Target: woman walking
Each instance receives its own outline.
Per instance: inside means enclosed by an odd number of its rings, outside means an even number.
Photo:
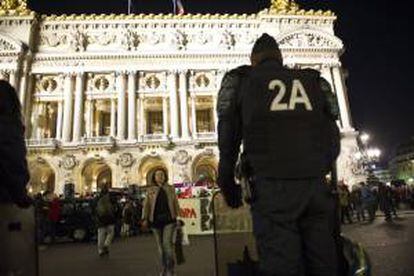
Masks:
[[[151,227],[155,237],[159,252],[162,266],[161,276],[167,276],[174,275],[174,268],[175,264],[174,259],[174,247],[173,238],[179,212],[179,206],[174,187],[167,184],[168,180],[166,172],[164,169],[157,169],[153,175],[151,186],[148,190],[143,206],[143,227]]]

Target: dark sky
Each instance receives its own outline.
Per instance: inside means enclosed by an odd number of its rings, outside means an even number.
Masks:
[[[414,135],[414,91],[413,87],[414,77],[412,73],[411,66],[414,62],[410,41],[412,34],[411,24],[412,18],[411,10],[405,6],[405,1],[387,0],[296,0],[303,8],[324,9],[333,10],[337,15],[336,30],[337,34],[344,42],[347,49],[341,60],[350,74],[347,82],[353,121],[357,129],[370,133],[372,137],[371,144],[381,148],[386,157],[390,156],[396,145],[407,140]],[[29,6],[34,10],[45,14],[80,13],[125,13],[127,9],[127,0],[61,0],[57,1],[43,0],[29,0]],[[182,0],[187,13],[253,13],[267,6],[270,1],[262,0]],[[171,0],[134,0],[134,8],[137,13],[169,13],[171,9]]]

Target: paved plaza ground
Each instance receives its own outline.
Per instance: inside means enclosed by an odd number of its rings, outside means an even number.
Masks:
[[[98,258],[94,244],[78,244],[70,243],[53,245],[40,250],[40,266],[41,276],[63,276],[67,275],[74,276],[92,275],[113,276],[117,275],[126,276],[133,275],[152,276],[159,275],[159,271],[156,248],[151,234],[124,240],[119,239],[114,242],[109,258]],[[400,219],[391,224],[384,222],[384,217],[378,217],[374,223],[370,224],[357,223],[343,226],[343,232],[351,238],[362,243],[371,256],[374,276],[414,276],[414,213],[407,212],[402,214]],[[185,254],[187,262],[177,268],[177,275],[191,276],[196,275],[214,275],[214,249],[213,236],[190,236],[191,245],[185,247]],[[231,251],[230,246],[225,245],[224,250]]]

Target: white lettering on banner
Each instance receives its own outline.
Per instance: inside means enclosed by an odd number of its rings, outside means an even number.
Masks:
[[[276,95],[271,104],[270,109],[272,111],[278,111],[295,110],[297,104],[304,104],[307,111],[313,110],[311,103],[304,87],[302,83],[298,79],[293,80],[292,89],[289,101],[289,103],[282,103],[283,98],[286,93],[286,85],[280,80],[276,79],[269,82],[268,88],[272,91],[276,91]]]

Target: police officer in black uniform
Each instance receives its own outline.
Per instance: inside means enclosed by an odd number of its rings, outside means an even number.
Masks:
[[[334,199],[325,179],[339,153],[340,136],[336,122],[337,108],[329,84],[321,77],[319,72],[311,69],[300,70],[284,68],[281,52],[275,39],[264,33],[255,43],[251,57],[252,67],[240,67],[225,74],[219,94],[217,109],[219,118],[218,128],[220,156],[218,184],[228,205],[234,208],[241,206],[241,188],[234,181],[234,167],[238,157],[241,141],[243,145],[243,158],[248,164],[251,183],[253,193],[251,204],[254,232],[259,254],[261,275],[275,275],[279,276],[296,275],[332,276],[337,275],[337,257],[333,232]]]

